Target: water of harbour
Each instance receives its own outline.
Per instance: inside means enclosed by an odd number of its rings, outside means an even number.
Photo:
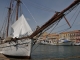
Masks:
[[[42,45],[36,44],[38,45],[34,45],[32,49],[31,58],[30,60],[80,60],[80,46],[60,46],[46,45]],[[10,60],[27,60],[25,59],[18,59],[10,58]]]

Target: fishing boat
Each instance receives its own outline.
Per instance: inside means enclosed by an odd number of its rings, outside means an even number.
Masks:
[[[70,5],[66,8],[60,12],[56,12],[54,15],[54,17],[53,15],[51,19],[50,19],[44,24],[33,32],[25,18],[23,14],[18,18],[18,9],[20,5],[21,1],[19,0],[14,0],[17,1],[16,7],[17,5],[17,9],[16,12],[17,10],[16,14],[17,12],[16,17],[16,21],[11,25],[12,29],[11,32],[12,30],[12,35],[9,36],[8,34],[9,28],[9,23],[11,15],[11,10],[13,10],[12,7],[11,3],[13,2],[10,3],[10,7],[8,13],[9,11],[8,18],[7,32],[6,36],[7,35],[2,41],[2,44],[0,46],[2,46],[2,50],[1,53],[6,56],[9,57],[20,57],[18,58],[23,57],[30,58],[31,56],[32,49],[31,49],[33,44],[35,44],[38,37],[47,30],[51,28],[55,23],[59,23],[60,20],[69,13],[77,6],[79,5],[80,1],[80,0],[76,0]],[[66,22],[70,25],[68,22],[68,21]]]

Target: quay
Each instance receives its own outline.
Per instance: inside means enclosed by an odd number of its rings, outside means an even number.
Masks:
[[[45,59],[47,58],[42,58],[41,60],[65,60],[74,59],[72,60],[76,59],[80,59],[80,56],[73,56],[73,57],[61,58],[51,58]],[[6,57],[2,54],[0,54],[0,60],[29,60],[29,59],[14,59],[15,58],[11,59],[10,59]],[[36,58],[32,59],[30,59],[30,60],[36,60]],[[41,59],[37,59],[39,60]]]
[[[6,57],[2,54],[0,54],[0,60],[10,60],[10,59]]]

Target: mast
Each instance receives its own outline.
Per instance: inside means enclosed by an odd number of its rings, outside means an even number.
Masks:
[[[16,20],[18,20],[18,14],[19,8],[21,1],[20,0],[16,0],[17,2],[16,14]]]
[[[8,37],[9,27],[10,18],[12,6],[12,0],[11,0],[10,5],[10,7],[8,9],[8,19],[7,30],[6,37]]]

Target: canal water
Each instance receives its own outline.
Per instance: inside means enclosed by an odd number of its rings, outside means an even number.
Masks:
[[[46,45],[42,45],[36,44],[38,45],[34,45],[32,49],[31,55],[31,59],[29,60],[56,60],[54,59],[59,60],[57,59],[61,60],[59,59],[63,60],[67,60],[65,59],[70,60],[80,60],[80,46],[60,46]],[[10,60],[20,60],[18,59],[10,58]],[[22,60],[26,60],[24,59],[19,59]]]

